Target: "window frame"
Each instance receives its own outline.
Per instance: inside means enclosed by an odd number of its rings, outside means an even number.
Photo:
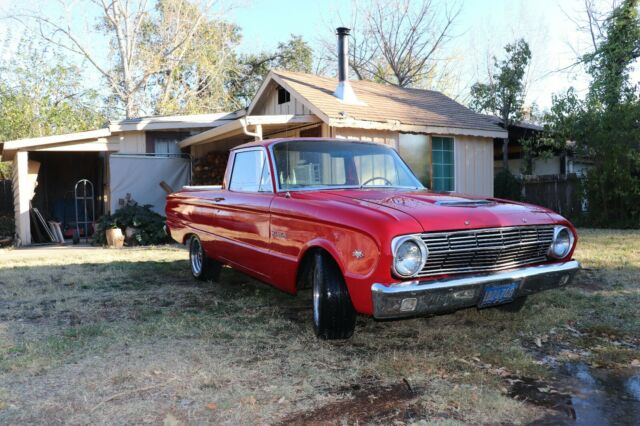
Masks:
[[[233,157],[229,174],[229,178],[227,188],[228,191],[237,193],[260,194],[274,194],[274,177],[270,159],[269,153],[265,147],[250,147],[233,151]],[[238,154],[256,151],[264,152],[265,160],[262,169],[259,175],[258,191],[244,191],[231,189],[233,178],[234,170],[236,163],[236,157]],[[267,190],[260,191],[261,182],[265,167],[268,167],[271,182],[268,186]]]
[[[457,166],[456,155],[457,145],[455,136],[449,135],[431,134],[433,135],[429,135],[431,148],[431,157],[432,159],[430,167],[430,180],[431,184],[429,189],[432,191],[437,191],[434,189],[433,170],[434,163],[433,158],[433,138],[451,139],[453,146],[452,154],[453,152],[453,189],[449,191],[441,191],[444,192],[457,192],[457,184],[458,184],[456,176]]]

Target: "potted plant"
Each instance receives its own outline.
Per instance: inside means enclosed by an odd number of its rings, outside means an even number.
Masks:
[[[122,233],[122,230],[118,227],[116,222],[114,220],[105,230],[105,235],[107,242],[108,247],[115,248],[122,248],[124,244],[125,237]]]

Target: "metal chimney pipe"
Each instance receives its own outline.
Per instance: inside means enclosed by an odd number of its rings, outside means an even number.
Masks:
[[[339,82],[343,82],[348,80],[348,37],[351,29],[344,27],[339,27],[336,29],[338,37],[338,76]]]
[[[338,37],[338,84],[334,93],[334,96],[339,99],[342,103],[356,105],[367,105],[363,102],[359,101],[348,79],[348,40],[350,28],[340,27],[336,29]]]

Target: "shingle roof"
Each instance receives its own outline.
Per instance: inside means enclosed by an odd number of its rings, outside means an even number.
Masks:
[[[359,100],[367,105],[344,104],[333,95],[337,85],[337,79],[314,75],[280,70],[274,70],[273,73],[280,78],[296,92],[330,118],[338,119],[348,117],[357,120],[380,122],[396,121],[403,124],[412,125],[470,129],[503,132],[501,127],[492,123],[484,117],[441,93],[436,91],[420,89],[413,89],[358,80],[350,82]]]
[[[522,120],[514,125],[515,127],[519,127],[536,131],[543,131],[545,126],[526,120]],[[485,114],[481,115],[493,123],[503,128],[503,122],[502,118],[493,115]]]

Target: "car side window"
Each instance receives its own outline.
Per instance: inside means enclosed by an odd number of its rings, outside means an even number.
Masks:
[[[229,188],[231,191],[248,192],[272,192],[270,173],[264,150],[249,150],[235,153]]]

